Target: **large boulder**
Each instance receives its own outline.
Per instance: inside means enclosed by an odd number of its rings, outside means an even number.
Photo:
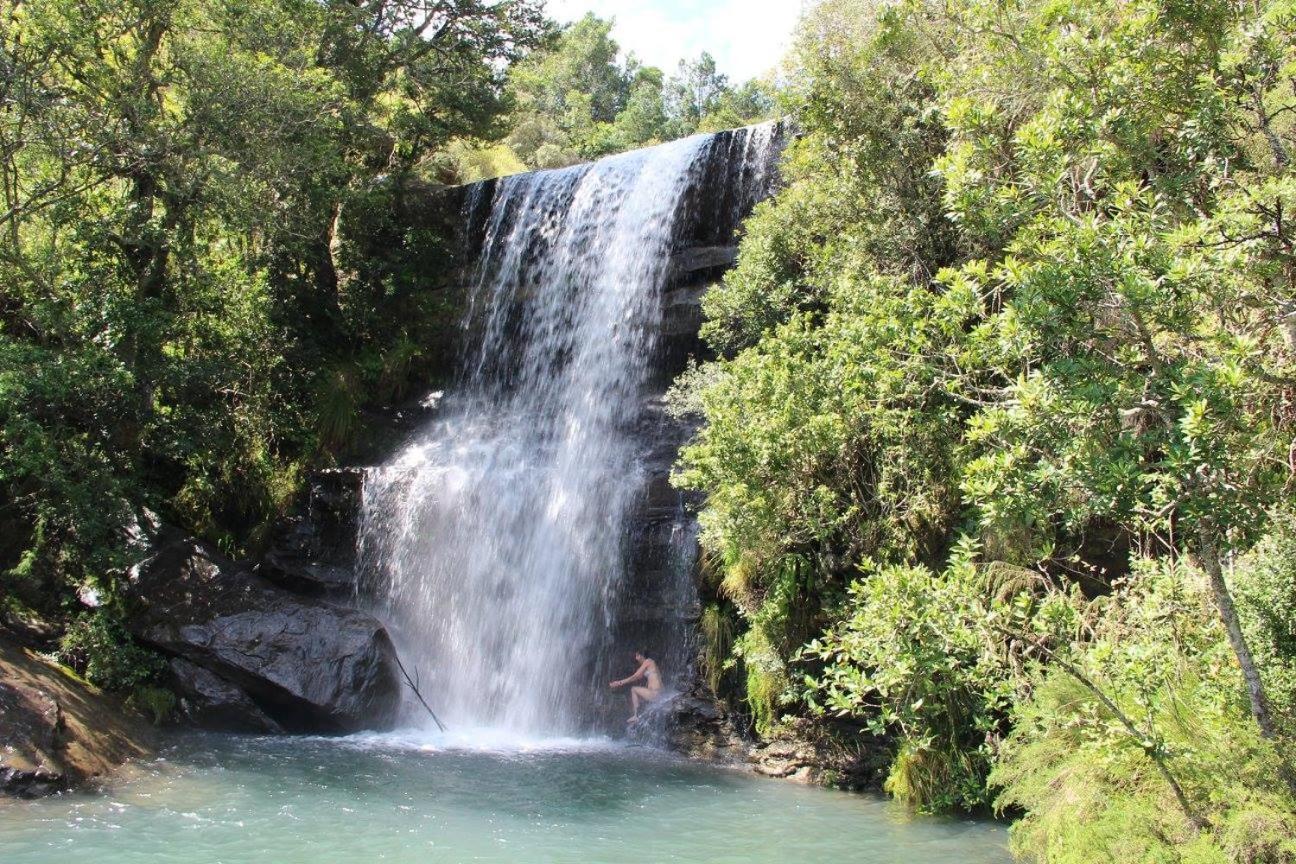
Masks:
[[[185,682],[180,692],[208,706],[200,712],[248,714],[230,687],[239,689],[272,722],[293,732],[345,732],[390,726],[400,703],[400,682],[395,651],[382,624],[367,614],[290,593],[226,558],[201,541],[164,530],[155,539],[149,556],[130,571],[130,594],[133,609],[127,624],[137,638],[161,651],[211,673],[216,677],[199,681],[188,665],[171,671]]]
[[[693,758],[725,762],[740,761],[748,755],[749,743],[735,726],[724,707],[698,682],[691,691],[675,696],[663,709],[664,743],[671,750],[688,755]]]

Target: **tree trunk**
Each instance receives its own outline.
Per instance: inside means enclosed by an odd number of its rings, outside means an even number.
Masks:
[[[1273,720],[1263,683],[1242,629],[1230,591],[1225,580],[1217,546],[1212,538],[1203,537],[1196,556],[1200,565],[1209,578],[1211,590],[1218,612],[1227,632],[1231,646],[1240,666],[1247,689],[1252,714],[1264,737],[1268,739],[1277,739],[1278,732]]]

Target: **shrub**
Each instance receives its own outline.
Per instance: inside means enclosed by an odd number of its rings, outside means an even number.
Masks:
[[[1234,571],[1239,614],[1243,621],[1249,643],[1261,672],[1276,718],[1289,737],[1296,738],[1296,517],[1289,513],[1280,513],[1275,516],[1273,528],[1251,553],[1243,558]]]
[[[1076,639],[1056,647],[1052,663],[1033,665],[1027,669],[1026,697],[1013,707],[1014,729],[1005,742],[989,782],[1001,789],[996,806],[1025,813],[1011,830],[1013,851],[1026,860],[1047,864],[1087,864],[1091,862],[1245,862],[1283,864],[1296,861],[1294,802],[1280,780],[1281,760],[1272,743],[1263,740],[1242,699],[1242,680],[1200,574],[1182,566],[1140,561],[1132,580],[1089,611],[1102,613],[1077,618]]]
[[[984,580],[970,559],[972,547],[966,546],[962,557],[944,574],[913,566],[870,567],[853,586],[841,622],[807,647],[801,657],[825,664],[821,675],[805,677],[806,698],[816,711],[862,719],[876,737],[897,732],[898,746],[886,783],[887,792],[925,812],[978,808],[989,803],[985,783],[993,753],[988,743],[1001,733],[1012,689],[1009,674],[989,646],[982,626],[989,609]]]
[[[162,657],[135,643],[122,625],[105,611],[98,610],[80,616],[69,627],[60,642],[58,654],[60,660],[82,675],[92,685],[111,691],[127,693],[155,681],[165,665]]]

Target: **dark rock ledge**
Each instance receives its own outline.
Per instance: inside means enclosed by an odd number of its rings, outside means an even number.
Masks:
[[[172,658],[170,669],[183,713],[198,726],[232,731],[341,733],[390,726],[399,707],[400,689],[395,650],[383,625],[368,614],[313,598],[296,595],[222,555],[202,541],[163,529],[152,540],[149,556],[131,570],[129,596],[133,612],[127,623],[135,638]]]

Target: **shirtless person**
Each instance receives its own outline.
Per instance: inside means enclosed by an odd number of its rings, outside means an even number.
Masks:
[[[627,725],[633,725],[639,720],[638,716],[641,704],[648,704],[658,699],[663,691],[661,674],[655,661],[645,656],[642,650],[635,650],[633,657],[639,668],[630,676],[610,683],[610,688],[615,689],[642,681],[644,686],[631,686],[632,716],[627,720]]]

